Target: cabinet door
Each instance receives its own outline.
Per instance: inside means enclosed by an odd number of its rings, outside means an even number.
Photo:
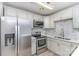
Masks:
[[[60,13],[57,13],[53,15],[54,17],[54,21],[58,21],[61,20],[60,15]]]
[[[55,22],[54,24],[55,16],[51,15],[50,18],[51,18],[50,22],[51,26],[50,24],[51,28],[55,28]]]
[[[59,47],[57,46],[59,46],[57,41],[53,39],[49,38],[48,38],[47,42],[47,46],[49,50],[51,50],[53,52],[58,53],[59,49]]]
[[[16,16],[16,9],[11,7],[5,6],[4,7],[4,15],[7,16]]]
[[[38,20],[37,15],[33,14],[33,20]]]
[[[27,19],[26,13],[28,16],[28,12],[27,14],[24,10],[17,9],[17,15],[18,17]]]
[[[72,18],[72,8],[67,8],[69,9],[66,9],[60,12],[60,20],[69,19],[67,18]]]
[[[29,18],[27,19],[33,20],[33,13],[30,13],[30,11],[26,16]]]
[[[36,16],[38,16],[38,20],[41,21],[43,21],[43,16],[39,15]]]
[[[60,55],[64,56],[68,56],[70,54],[71,50],[71,43],[62,41],[59,41],[60,47],[60,52],[59,50]]]
[[[31,43],[32,49],[32,53],[33,55],[36,54],[36,39],[33,37],[32,36]]]
[[[39,21],[43,21],[43,16],[39,15],[33,14],[33,19]]]
[[[58,54],[58,52],[60,49],[59,48],[59,44],[57,40],[53,39],[51,42],[51,51],[55,52],[54,53]]]
[[[50,16],[45,16],[44,19],[44,28],[51,28],[50,25],[51,25],[50,21],[50,19],[51,21]]]
[[[77,5],[73,7],[73,24],[74,28],[79,28],[79,5]]]
[[[51,49],[51,42],[50,38],[47,38],[47,47],[50,51]]]

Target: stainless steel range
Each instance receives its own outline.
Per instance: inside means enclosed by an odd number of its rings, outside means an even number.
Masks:
[[[45,48],[46,46],[46,38],[47,40],[46,36],[42,36],[38,38],[37,39],[37,49]]]
[[[46,44],[47,38],[46,36],[42,36],[41,33],[42,32],[36,32],[31,35],[34,37],[35,37],[36,42],[35,40],[36,45],[35,49],[36,47],[35,51],[36,49],[36,53],[37,55],[43,52],[45,48],[46,50],[47,46],[47,42]],[[41,52],[40,53],[40,51],[41,51]]]

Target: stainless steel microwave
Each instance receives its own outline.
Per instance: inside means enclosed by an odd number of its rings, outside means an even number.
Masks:
[[[43,28],[44,26],[44,22],[42,21],[35,21],[34,19],[33,24],[33,28]]]

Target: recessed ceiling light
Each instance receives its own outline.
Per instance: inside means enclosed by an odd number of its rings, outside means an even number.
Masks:
[[[41,2],[34,2],[42,6],[43,7],[48,9],[50,10],[54,9],[52,7],[48,6],[45,4]]]

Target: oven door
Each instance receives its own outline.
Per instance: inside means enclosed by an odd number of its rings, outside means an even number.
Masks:
[[[46,38],[41,39],[41,37],[39,41],[38,39],[38,47],[42,47],[42,46],[46,45]]]

